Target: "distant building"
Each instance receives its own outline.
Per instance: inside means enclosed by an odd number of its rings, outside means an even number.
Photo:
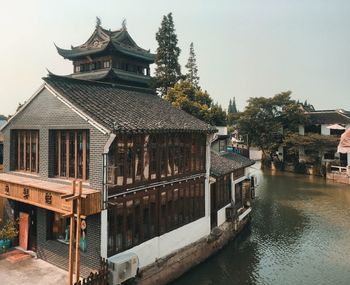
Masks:
[[[336,110],[325,110],[309,111],[304,113],[307,118],[307,123],[303,125],[299,125],[299,129],[298,133],[302,136],[310,134],[317,134],[321,136],[334,136],[339,138],[344,131],[350,127],[350,112],[340,109]],[[300,146],[297,152],[290,154],[286,149],[281,146],[279,149],[278,154],[279,158],[287,164],[297,161],[313,165],[312,159],[311,157],[317,156],[321,164],[325,165],[336,160],[341,160],[343,164],[347,164],[347,159],[346,155],[340,155],[340,157],[336,155],[337,151],[337,144],[334,144],[334,146],[330,146],[319,149],[315,149],[312,147],[304,146]]]
[[[254,185],[251,180],[253,179],[250,168],[255,162],[245,157],[232,152],[224,152],[218,153],[212,150],[211,155],[211,172],[212,181],[210,185],[210,190],[211,196],[210,200],[211,206],[211,228],[222,225],[227,219],[226,209],[229,208],[234,207],[234,213],[238,215],[238,220],[240,220],[250,213],[251,209],[252,189]]]

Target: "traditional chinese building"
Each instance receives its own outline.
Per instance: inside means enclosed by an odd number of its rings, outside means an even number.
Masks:
[[[56,47],[59,54],[66,59],[72,61],[73,65],[73,72],[70,77],[79,79],[92,80],[144,87],[149,87],[150,79],[150,69],[149,65],[154,62],[154,55],[149,51],[140,48],[130,36],[124,23],[120,30],[114,31],[103,29],[98,18],[95,30],[88,40],[83,44],[76,47],[72,46],[69,50]]]
[[[130,252],[137,255],[140,269],[144,271],[150,282],[163,270],[162,280],[171,280],[170,273],[164,277],[165,267],[158,264],[159,260],[189,249],[189,244],[202,244],[200,260],[206,258],[206,240],[214,226],[211,222],[210,183],[215,183],[210,174],[211,142],[215,128],[174,107],[159,97],[149,86],[150,77],[149,66],[155,58],[150,52],[138,47],[124,27],[117,31],[104,30],[98,22],[93,34],[85,44],[66,50],[57,48],[59,54],[73,62],[74,70],[71,75],[59,76],[50,73],[38,90],[2,129],[4,136],[4,173],[0,175],[0,197],[5,197],[9,201],[15,217],[20,219],[19,245],[37,252],[38,257],[66,269],[68,265],[69,223],[67,216],[72,212],[73,202],[63,198],[72,192],[72,181],[82,181],[82,186],[84,228],[80,229],[82,238],[81,251],[82,274],[85,275],[98,266],[100,256],[111,258]],[[221,178],[235,185],[247,178],[248,174],[245,170],[251,163],[246,161],[222,172],[211,171],[221,184]],[[218,185],[215,195],[225,197],[215,204],[215,212],[233,203],[235,187],[226,188]],[[226,219],[220,211],[220,220],[216,223],[219,227]],[[175,266],[176,276],[187,269]],[[214,162],[219,165],[228,159],[219,157]],[[198,263],[198,260],[188,260],[188,268]],[[219,246],[212,246],[208,253],[217,250]],[[149,270],[152,266],[157,268],[157,274]]]
[[[254,161],[241,155],[228,151],[218,153],[212,150],[211,155],[211,175],[210,192],[211,196],[210,200],[211,204],[211,227],[212,229],[225,223],[231,214],[226,211],[231,210],[233,216],[234,214],[239,221],[243,220],[251,211],[251,201],[254,196],[254,190],[255,182],[249,167],[256,163]]]

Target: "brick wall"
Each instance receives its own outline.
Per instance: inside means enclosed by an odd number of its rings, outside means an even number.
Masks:
[[[22,129],[28,129],[39,130],[39,173],[37,178],[43,180],[49,180],[52,175],[52,158],[50,157],[49,140],[49,131],[53,129],[88,129],[90,133],[90,163],[89,182],[91,187],[98,190],[102,190],[102,182],[103,168],[102,155],[104,147],[108,139],[108,135],[105,135],[84,120],[68,107],[52,95],[48,90],[44,89],[24,110],[15,117],[4,131],[4,172],[14,171],[16,167],[15,154],[17,147],[13,143],[15,139],[11,135],[11,130]],[[68,245],[52,240],[47,240],[46,222],[47,214],[46,210],[38,208],[37,215],[37,229],[38,257],[66,270],[68,269]],[[81,252],[81,275],[86,276],[90,273],[91,269],[97,269],[99,264],[101,237],[101,216],[99,214],[87,217],[87,252]],[[55,181],[61,183],[66,183],[56,179]]]
[[[38,257],[63,269],[68,271],[69,245],[60,242],[55,240],[47,240],[47,210],[39,208],[37,210],[37,253]],[[99,269],[100,245],[101,223],[99,214],[91,216],[88,216],[86,221],[87,225],[86,235],[87,245],[86,253],[81,251],[81,276],[85,277],[89,275],[92,270]]]
[[[13,145],[13,137],[10,137],[11,129],[32,129],[39,130],[39,177],[46,180],[51,176],[52,166],[52,160],[49,154],[49,129],[88,129],[90,132],[90,170],[89,177],[91,188],[102,190],[102,153],[105,145],[108,139],[108,135],[105,135],[84,120],[68,107],[52,95],[48,90],[44,89],[24,110],[15,117],[4,131],[4,170],[7,172],[16,168],[16,163],[14,154],[18,147]],[[11,141],[13,146],[11,147]]]

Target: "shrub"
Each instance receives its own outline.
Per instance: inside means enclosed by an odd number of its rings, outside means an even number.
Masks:
[[[11,240],[17,237],[18,233],[17,226],[17,222],[13,220],[8,220],[4,226],[0,229],[0,239],[5,240]]]

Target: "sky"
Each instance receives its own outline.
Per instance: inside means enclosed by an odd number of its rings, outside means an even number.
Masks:
[[[56,74],[65,75],[72,73],[72,63],[62,58],[57,54],[54,43],[63,48],[83,44],[93,32],[97,16],[101,18],[103,28],[114,30],[119,29],[124,18],[126,18],[128,31],[139,46],[155,52],[157,47],[155,35],[159,28],[163,15],[172,11],[181,52],[180,61],[184,74],[190,45],[193,41],[199,69],[200,84],[203,89],[207,90],[214,100],[226,108],[231,98],[235,97],[238,109],[243,111],[249,97],[270,97],[280,92],[290,90],[294,99],[305,100],[314,105],[316,109],[334,109],[341,108],[350,110],[349,92],[350,88],[350,1],[346,0],[210,0],[173,1],[163,0],[96,1],[68,0],[52,1],[46,0],[18,1],[8,1],[0,0],[0,11],[1,34],[0,55],[1,69],[0,114],[8,115],[14,113],[18,105],[29,99],[44,81],[40,79],[48,74],[47,69]]]

